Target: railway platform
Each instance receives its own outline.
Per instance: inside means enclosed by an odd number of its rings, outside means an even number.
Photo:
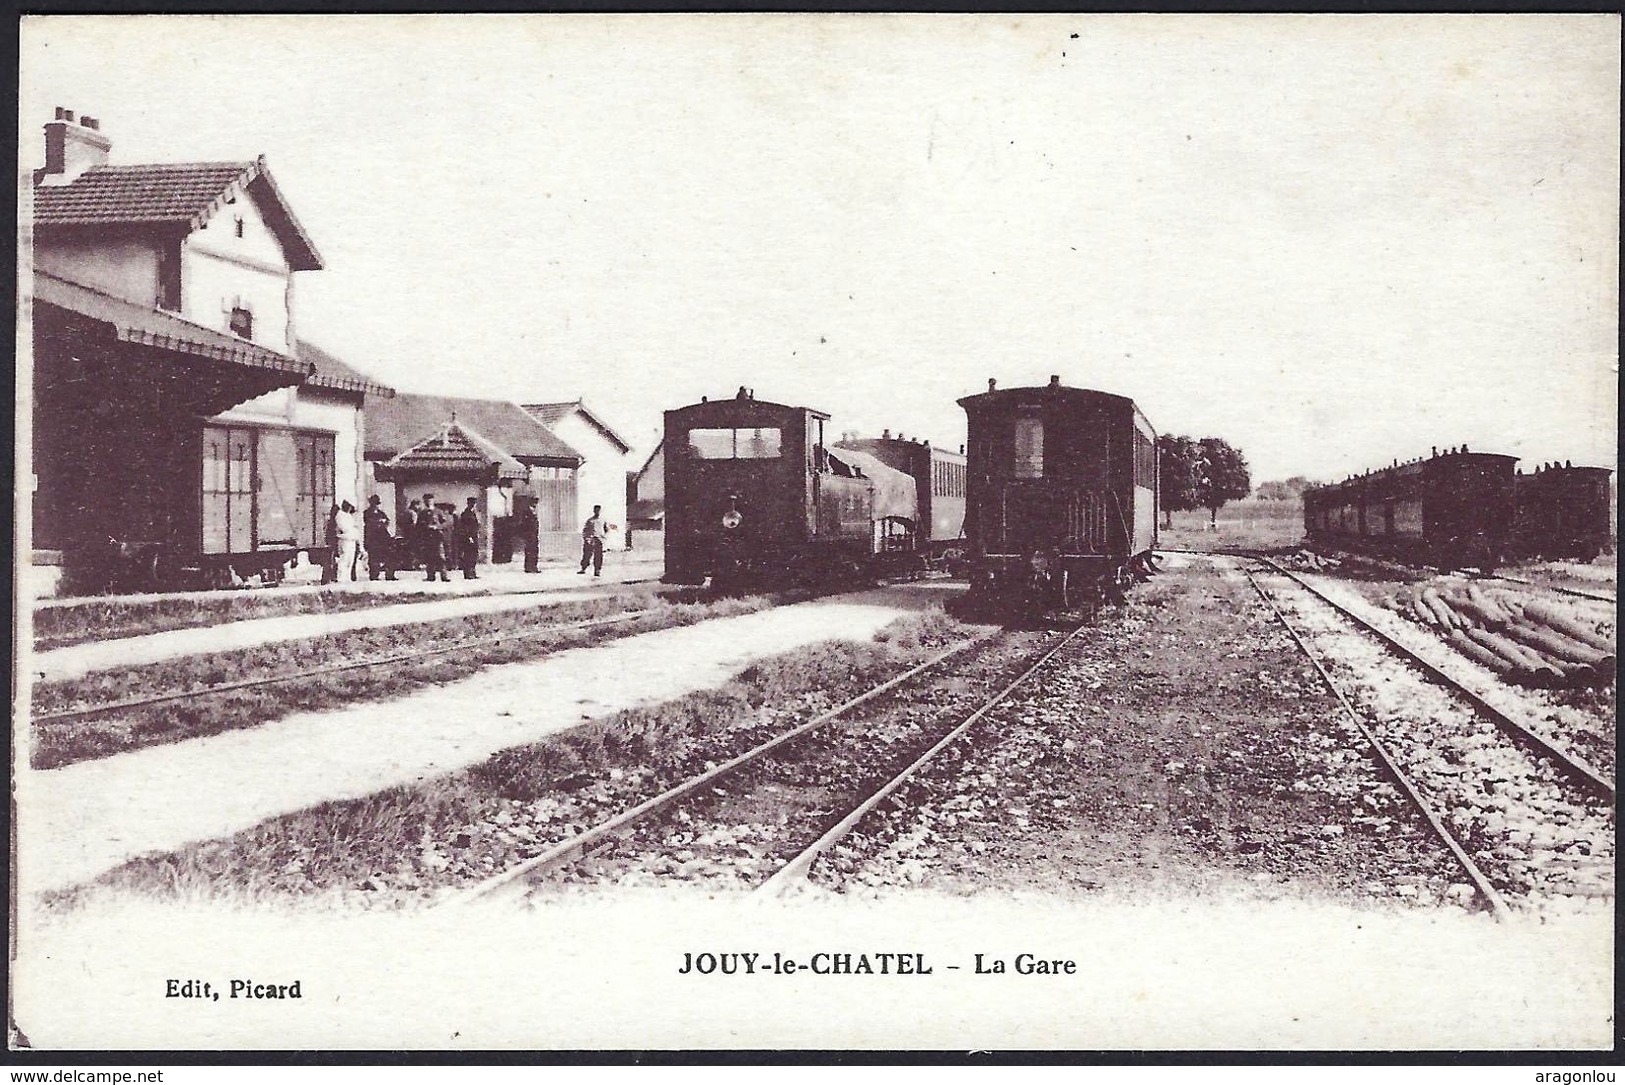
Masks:
[[[218,599],[235,595],[258,594],[288,595],[327,592],[350,592],[381,595],[430,593],[451,596],[481,595],[533,591],[540,585],[561,585],[594,579],[589,575],[578,575],[576,562],[556,559],[543,562],[540,572],[527,575],[519,562],[479,566],[477,580],[465,580],[459,571],[448,572],[448,581],[428,581],[421,570],[401,573],[396,580],[361,580],[322,584],[317,569],[302,580],[290,579],[272,587],[129,594],[110,596],[46,596],[35,592],[29,601],[35,610],[82,605],[102,599],[153,602]],[[636,579],[659,579],[664,561],[660,552],[627,552],[607,555],[601,582],[623,582]]]
[[[426,582],[421,574],[404,576],[394,581],[365,581],[335,585],[287,586],[266,591],[364,593],[377,596],[379,604],[335,611],[228,620],[216,624],[93,641],[28,654],[26,669],[35,681],[65,681],[96,671],[327,635],[357,629],[426,622],[591,599],[622,585],[657,584],[663,567],[657,558],[606,564],[602,578],[578,575],[572,565],[545,566],[540,573],[526,575],[520,567],[500,567],[474,581],[455,574],[449,582]],[[389,604],[390,596],[430,592],[446,597]],[[176,598],[219,597],[221,593],[186,593]]]

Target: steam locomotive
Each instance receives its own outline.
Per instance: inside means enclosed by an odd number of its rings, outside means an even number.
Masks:
[[[665,581],[736,588],[822,583],[864,577],[914,574],[951,556],[962,531],[965,481],[964,456],[923,443],[890,437],[830,443],[826,428],[830,415],[818,410],[757,400],[752,390],[741,387],[732,399],[709,400],[664,412],[666,530]]]

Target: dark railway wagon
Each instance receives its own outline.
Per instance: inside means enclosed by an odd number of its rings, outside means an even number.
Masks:
[[[1048,386],[998,390],[991,380],[988,392],[958,400],[967,413],[968,447],[965,529],[974,596],[1064,607],[1098,593],[1116,594],[1147,567],[1157,540],[1158,498],[1156,432],[1142,411],[1129,398],[1104,392],[1065,387],[1053,376]]]
[[[813,582],[873,568],[875,555],[910,544],[892,541],[909,535],[895,527],[918,517],[912,480],[861,452],[830,450],[825,443],[825,412],[761,401],[743,387],[734,399],[702,402],[665,412],[666,578],[667,582],[763,585]]]
[[[1612,499],[1609,468],[1544,464],[1532,472],[1515,475],[1515,539],[1518,556],[1528,558],[1593,560],[1613,543]]]
[[[1312,542],[1447,567],[1494,568],[1513,547],[1514,456],[1470,452],[1464,447],[1350,477],[1342,482],[1305,491],[1304,498],[1305,531]]]

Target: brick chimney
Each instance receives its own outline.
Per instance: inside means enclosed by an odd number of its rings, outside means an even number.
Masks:
[[[99,121],[89,116],[75,117],[73,111],[57,107],[55,119],[44,126],[45,140],[45,166],[34,174],[36,183],[51,185],[69,184],[87,170],[108,161],[110,140],[99,131]]]

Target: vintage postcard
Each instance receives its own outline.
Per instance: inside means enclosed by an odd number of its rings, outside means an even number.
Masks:
[[[1614,1045],[1617,398],[1620,22],[1618,16],[716,15],[33,17],[22,20],[10,1040],[13,1051],[1258,1051],[1605,1051]]]

